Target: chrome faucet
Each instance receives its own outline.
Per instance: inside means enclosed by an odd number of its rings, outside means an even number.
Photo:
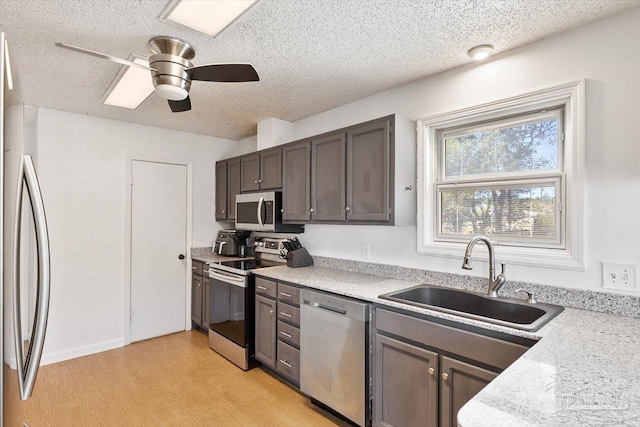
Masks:
[[[471,255],[473,248],[478,241],[484,242],[488,249],[489,253],[489,261],[488,296],[493,297],[498,297],[498,291],[506,281],[505,273],[506,265],[502,263],[501,273],[495,278],[495,260],[493,244],[491,242],[486,236],[477,236],[469,242],[465,251],[462,268],[468,270],[472,270]]]

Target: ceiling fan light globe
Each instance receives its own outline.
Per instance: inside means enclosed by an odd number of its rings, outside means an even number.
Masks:
[[[169,100],[175,101],[179,101],[183,100],[188,97],[188,92],[186,89],[168,84],[160,84],[155,86],[155,90],[158,95],[163,98]]]

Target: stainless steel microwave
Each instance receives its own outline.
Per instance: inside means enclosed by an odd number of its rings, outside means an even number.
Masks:
[[[304,225],[296,224],[282,224],[282,193],[278,191],[267,192],[240,194],[236,196],[236,217],[235,230],[244,230],[268,232],[300,233],[304,232]]]

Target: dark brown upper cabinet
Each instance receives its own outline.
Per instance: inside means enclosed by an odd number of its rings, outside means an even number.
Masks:
[[[282,151],[283,163],[282,173],[283,173],[282,185],[283,193],[283,221],[309,221],[311,218],[311,142],[306,141],[304,142],[285,146]]]
[[[227,220],[235,220],[236,207],[235,204],[236,195],[241,193],[240,184],[240,159],[236,158],[228,161],[227,164]]]
[[[346,209],[348,221],[369,221],[384,222],[390,220],[390,186],[391,152],[390,137],[391,125],[389,120],[383,120],[355,128],[347,131],[347,165],[346,169],[347,177]]]
[[[260,190],[265,190],[278,189],[282,187],[282,147],[266,151],[260,153],[260,179],[259,177]]]
[[[227,220],[228,205],[227,196],[227,161],[220,161],[216,163],[215,186],[215,214],[216,220]]]
[[[254,154],[241,157],[241,192],[260,191],[260,186],[259,180],[260,178],[260,154]]]
[[[248,192],[257,191],[278,189],[282,187],[282,148],[277,148],[241,157],[241,192]]]
[[[345,171],[346,163],[346,142],[345,133],[341,132],[323,137],[312,141],[311,196],[311,207],[312,211],[311,220],[316,221],[344,221],[346,217],[346,175]]]

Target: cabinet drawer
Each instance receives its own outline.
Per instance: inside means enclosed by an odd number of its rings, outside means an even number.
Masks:
[[[298,348],[300,347],[300,329],[294,326],[289,325],[281,321],[278,321],[278,332],[277,336],[279,340],[285,341],[290,344]]]
[[[256,293],[259,294],[270,297],[275,299],[277,291],[277,282],[257,277],[255,281]]]
[[[299,307],[300,303],[300,289],[296,287],[280,283],[278,285],[278,293],[277,297],[279,301],[282,301],[295,306]]]
[[[277,346],[277,365],[276,367],[277,371],[297,383],[299,383],[300,377],[300,368],[299,364],[300,360],[300,352],[295,348],[281,341],[278,341]]]
[[[193,260],[192,261],[192,274],[202,276],[205,264],[205,263],[199,261]]]
[[[382,309],[376,309],[376,329],[409,339],[416,342],[456,354],[461,355],[497,368],[504,369],[525,353],[530,347],[448,326],[422,319]]]
[[[295,326],[299,327],[300,323],[300,309],[296,307],[278,301],[277,306],[277,317],[278,319]]]

